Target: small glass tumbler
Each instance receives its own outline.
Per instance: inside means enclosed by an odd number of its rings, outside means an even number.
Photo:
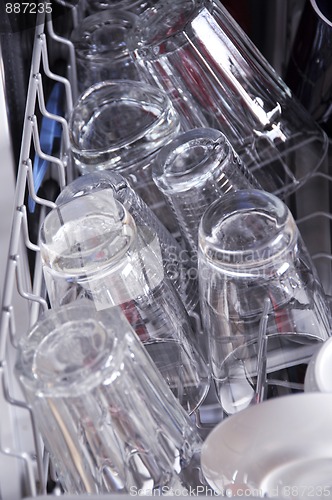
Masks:
[[[56,308],[68,303],[85,298],[91,300],[99,311],[114,306],[119,306],[149,353],[171,389],[186,410],[191,413],[198,408],[204,399],[209,387],[209,370],[199,348],[197,336],[193,333],[189,317],[174,287],[164,272],[161,249],[156,233],[149,226],[137,226],[129,213],[122,204],[114,198],[112,189],[106,189],[76,198],[52,210],[45,218],[40,231],[40,249],[46,285],[51,306]]]
[[[331,335],[330,314],[328,304],[312,262],[302,242],[298,229],[288,208],[280,199],[269,193],[253,189],[233,192],[214,202],[203,215],[199,230],[199,248],[198,263],[201,307],[205,333],[209,340],[209,353],[212,372],[220,401],[225,412],[231,414],[243,409],[252,402],[303,387],[305,368],[319,342],[323,342]]]
[[[120,10],[115,11],[105,11],[99,12],[84,19],[71,34],[71,40],[74,46],[75,50],[77,70],[78,90],[81,93],[95,83],[101,82],[105,80],[138,80],[140,79],[135,62],[131,56],[126,45],[126,40],[127,34],[133,27],[136,21],[136,17],[133,13]]]
[[[209,205],[219,197],[231,191],[254,187],[259,188],[258,183],[244,166],[226,138],[219,130],[207,128],[198,128],[181,134],[167,145],[162,148],[155,160],[152,173],[154,181],[158,187],[164,194],[177,219],[182,235],[192,260],[197,263],[198,231],[200,219]]]
[[[54,310],[50,310],[35,324],[19,346],[17,373],[27,399],[34,413],[38,427],[60,482],[66,492],[73,494],[121,493],[150,494],[157,490],[185,487],[181,478],[181,471],[187,467],[200,446],[200,440],[188,416],[170,391],[118,307],[97,311],[92,302],[84,301]]]
[[[162,0],[143,14],[138,27],[134,29],[127,43],[141,67],[146,69],[146,77],[167,92],[180,116],[183,128],[209,127],[221,129],[245,164],[254,174],[264,189],[283,197],[296,190],[327,158],[328,140],[326,135],[309,114],[294,97],[289,89],[226,10],[219,0],[184,0],[175,4],[173,0]]]
[[[80,176],[65,187],[57,198],[55,203],[59,206],[75,198],[103,190],[111,190],[111,196],[120,202],[132,216],[137,227],[146,226],[156,233],[159,241],[164,270],[166,275],[173,284],[189,314],[196,309],[198,302],[198,295],[197,284],[192,278],[192,271],[188,257],[185,251],[146,204],[130,186],[127,180],[120,173],[107,170],[103,170]]]
[[[109,169],[118,172],[126,178],[134,189],[170,231],[175,235],[178,231],[177,224],[173,215],[166,204],[163,194],[156,187],[152,179],[152,170],[151,163],[154,155],[178,133],[180,125],[179,118],[166,94],[162,91],[145,83],[130,81],[106,81],[91,87],[81,95],[75,105],[69,122],[71,149],[75,165],[82,174],[99,170]]]

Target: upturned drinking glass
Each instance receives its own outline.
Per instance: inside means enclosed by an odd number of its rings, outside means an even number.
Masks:
[[[174,488],[185,491],[188,484],[181,477],[181,472],[189,466],[193,457],[200,449],[200,440],[191,420],[170,391],[118,306],[97,311],[92,302],[83,301],[50,311],[40,318],[20,344],[18,354],[17,373],[27,400],[33,411],[38,427],[60,483],[66,493],[77,494],[127,493],[150,495],[157,491],[170,490]]]
[[[135,62],[131,56],[126,45],[126,40],[127,34],[134,26],[137,18],[133,13],[121,10],[114,11],[103,11],[87,17],[81,21],[71,35],[71,40],[75,49],[78,86],[78,91],[82,92],[95,83],[101,82],[105,80],[139,80],[140,78]]]
[[[180,245],[151,210],[139,196],[130,186],[127,180],[120,173],[107,170],[103,170],[80,176],[65,187],[57,198],[55,203],[59,206],[75,198],[103,190],[110,190],[111,196],[122,204],[131,215],[137,227],[147,227],[157,235],[159,241],[164,270],[166,275],[173,284],[189,314],[196,309],[198,302],[198,295],[197,284],[192,278],[192,271],[187,253]]]
[[[261,398],[271,397],[303,388],[303,376],[308,362],[316,348],[331,335],[330,311],[314,266],[304,246],[295,222],[287,206],[278,198],[266,192],[253,189],[230,193],[213,203],[204,214],[199,229],[199,250],[198,263],[201,305],[205,333],[208,337],[211,367],[219,398],[226,413],[235,413]],[[262,384],[257,393],[258,384]]]
[[[82,174],[99,170],[110,169],[118,172],[126,178],[134,189],[170,231],[175,235],[178,231],[177,224],[173,215],[166,204],[164,197],[155,185],[152,179],[152,169],[151,164],[155,154],[178,133],[180,126],[179,118],[167,95],[162,91],[145,83],[130,81],[106,81],[89,88],[81,95],[75,105],[69,122],[71,149],[74,163]]]
[[[161,149],[154,163],[152,172],[154,181],[158,187],[164,194],[176,217],[183,237],[193,261],[197,263],[198,229],[201,217],[210,204],[219,197],[231,191],[253,187],[259,187],[257,182],[243,164],[224,135],[219,130],[207,128],[198,128],[181,134]]]
[[[50,303],[53,308],[82,299],[90,299],[98,311],[115,306],[119,306],[149,353],[171,389],[186,410],[191,413],[202,403],[209,386],[209,370],[199,348],[197,336],[193,333],[189,317],[174,287],[164,272],[162,257],[158,236],[151,228],[145,225],[137,226],[127,209],[113,197],[113,189],[106,189],[75,198],[53,209],[45,218],[40,231],[40,249],[46,285]]]
[[[311,176],[327,158],[328,143],[327,136],[292,94],[289,89],[218,0],[184,0],[176,3],[172,0],[163,0],[143,14],[139,24],[128,41],[128,46],[145,72],[146,77],[167,92],[180,116],[183,128],[208,127],[221,129],[245,164],[254,174],[264,189],[283,197],[294,191]]]

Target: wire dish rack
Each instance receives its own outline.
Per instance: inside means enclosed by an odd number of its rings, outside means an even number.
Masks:
[[[33,48],[19,163],[15,193],[12,225],[3,294],[0,329],[0,372],[1,378],[0,403],[1,409],[0,440],[0,498],[14,499],[47,494],[48,460],[37,432],[32,412],[23,400],[13,374],[15,359],[15,348],[19,339],[48,307],[45,297],[42,273],[37,242],[34,236],[38,231],[39,222],[43,220],[47,211],[55,206],[52,200],[58,189],[62,189],[72,178],[72,171],[66,155],[69,147],[68,123],[66,119],[72,108],[76,89],[74,48],[68,39],[55,32],[51,14],[41,13],[37,17]],[[56,108],[54,113],[47,109],[45,89],[58,85],[63,89],[63,107],[61,115]],[[61,139],[58,144],[45,144],[41,127],[45,127],[43,120],[58,127]],[[56,73],[50,66],[55,53],[66,62],[63,74]],[[67,12],[67,20],[73,27],[77,23],[76,10],[62,2],[58,2]],[[24,331],[17,331],[15,318],[19,318],[22,314],[26,319]],[[49,184],[44,197],[37,192],[39,185],[49,179]],[[15,292],[23,299],[15,309],[14,303]],[[49,44],[53,48],[51,57]]]
[[[0,498],[8,500],[49,495],[48,479],[52,477],[52,469],[35,425],[33,413],[23,398],[15,378],[14,370],[17,342],[37,320],[40,314],[48,308],[37,239],[38,229],[48,210],[55,207],[54,199],[59,191],[75,177],[67,152],[69,148],[69,135],[67,119],[75,101],[76,77],[74,48],[64,34],[58,34],[51,14],[42,13],[37,18],[22,139],[15,194],[12,225],[3,293],[0,328],[0,409]],[[329,165],[324,165],[309,181],[286,201],[293,212],[308,248],[315,262],[327,294],[332,295],[331,264],[331,216],[330,201],[332,190],[332,178],[329,174]],[[62,0],[57,1],[66,12],[66,21],[72,28],[78,23],[76,9]],[[53,103],[57,96],[48,90],[60,87],[63,91],[61,110]],[[49,144],[43,135],[44,125],[53,127],[53,135],[58,139]],[[52,64],[58,68],[54,54],[66,62],[59,72],[53,68]],[[24,313],[24,328],[16,328],[17,320]],[[21,296],[20,307],[16,307],[13,300],[16,295]],[[56,487],[51,493],[61,495]]]

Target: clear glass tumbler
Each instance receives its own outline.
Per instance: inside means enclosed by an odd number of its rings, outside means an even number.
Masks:
[[[264,189],[282,197],[296,190],[327,158],[328,141],[326,135],[309,114],[294,97],[289,89],[218,0],[184,0],[175,4],[173,0],[163,0],[143,14],[139,24],[128,41],[128,45],[141,67],[145,69],[149,79],[167,92],[180,116],[184,129],[206,126],[221,129],[245,164],[254,174]]]
[[[192,260],[197,263],[198,229],[201,217],[210,204],[219,197],[233,190],[259,187],[257,182],[243,164],[224,135],[219,130],[207,128],[198,128],[181,134],[167,145],[162,148],[155,160],[152,173],[154,181],[158,187],[164,194],[176,217],[184,240]]]
[[[162,91],[145,83],[130,81],[106,81],[91,87],[81,95],[74,107],[69,123],[72,155],[76,166],[82,174],[99,170],[109,169],[121,173],[135,190],[170,231],[175,235],[178,231],[177,224],[173,215],[166,204],[164,197],[155,185],[152,179],[151,163],[154,155],[178,133],[180,126],[179,118],[166,94]]]
[[[103,190],[111,190],[111,196],[122,204],[134,219],[136,226],[146,226],[156,233],[159,241],[164,270],[166,275],[173,284],[189,314],[196,309],[198,302],[198,293],[197,284],[192,278],[192,271],[187,253],[180,245],[151,210],[139,196],[130,186],[127,180],[120,173],[107,170],[103,170],[80,176],[65,187],[57,198],[55,203],[59,206],[75,198]]]
[[[208,337],[211,368],[221,403],[226,413],[234,413],[263,397],[269,397],[289,391],[303,389],[304,375],[307,363],[320,342],[325,341],[331,334],[330,311],[312,262],[302,242],[298,229],[288,208],[280,199],[269,193],[253,189],[229,193],[212,204],[203,215],[199,231],[199,252],[198,261],[201,307],[205,333]]]
[[[101,82],[105,80],[139,80],[140,78],[134,59],[131,57],[126,44],[126,38],[128,33],[133,27],[136,21],[136,17],[133,13],[121,10],[114,11],[103,11],[87,17],[79,23],[77,27],[71,34],[71,40],[75,49],[77,72],[78,88],[79,94],[95,83]]]
[[[46,216],[40,231],[40,249],[46,285],[51,306],[56,308],[67,303],[86,298],[93,302],[98,311],[114,306],[120,306],[124,314],[144,345],[175,395],[188,412],[193,412],[203,401],[209,387],[209,370],[198,346],[198,340],[191,327],[190,319],[174,287],[164,272],[161,249],[156,233],[149,227],[145,225],[136,226],[132,217],[122,204],[114,198],[112,189],[107,189],[76,198],[54,209]]]
[[[118,307],[97,311],[92,302],[83,301],[54,310],[50,310],[35,324],[19,346],[17,373],[27,399],[34,413],[38,427],[50,456],[59,480],[65,492],[73,494],[131,493],[151,495],[155,492],[174,488],[185,491],[186,485],[181,478],[181,472],[189,466],[192,458],[200,448],[200,439],[188,416],[170,391]]]

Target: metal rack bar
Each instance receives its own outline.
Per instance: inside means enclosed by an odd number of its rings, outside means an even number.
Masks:
[[[22,218],[21,215],[21,208],[24,203],[27,179],[27,174],[26,163],[29,157],[32,135],[32,124],[30,117],[34,114],[37,90],[37,82],[33,75],[39,73],[42,43],[40,37],[44,30],[44,15],[40,13],[37,22],[34,47],[33,48],[32,60],[24,121],[24,126],[18,170],[14,204],[15,209],[10,240],[9,251],[9,264],[6,270],[2,306],[2,311],[7,311],[12,304],[12,300],[15,277],[15,264],[12,259],[18,253],[21,235]],[[5,361],[8,327],[8,314],[1,314],[0,327],[0,364]]]
[[[0,324],[0,403],[7,405],[2,409],[0,426],[5,421],[7,426],[11,426],[10,433],[12,437],[9,443],[2,442],[0,433],[0,468],[3,460],[15,460],[18,466],[12,469],[16,477],[11,477],[11,482],[16,485],[10,491],[13,500],[24,494],[33,497],[46,494],[47,468],[40,439],[31,409],[24,401],[20,391],[13,377],[15,359],[15,350],[22,332],[18,332],[15,323],[16,311],[12,303],[15,289],[29,306],[29,322],[25,325],[27,329],[38,319],[40,312],[49,308],[43,295],[43,280],[39,248],[30,236],[26,200],[27,192],[33,201],[41,207],[41,217],[45,216],[45,209],[53,208],[55,204],[49,199],[39,196],[35,189],[32,162],[33,152],[51,165],[56,166],[58,184],[62,189],[67,181],[67,161],[59,157],[45,153],[41,147],[36,110],[43,116],[60,123],[62,130],[62,147],[65,156],[69,147],[69,138],[67,121],[64,117],[55,115],[49,112],[45,104],[43,84],[41,70],[52,82],[60,82],[65,88],[65,104],[67,117],[73,106],[72,85],[68,79],[54,73],[50,68],[47,49],[47,36],[63,44],[72,52],[69,42],[56,35],[50,20],[46,23],[45,14],[41,13],[37,18],[27,96],[22,138],[14,200],[14,208],[2,300]],[[18,436],[18,419],[21,426],[31,428],[32,442],[22,442]],[[25,254],[28,250],[35,253],[35,271],[32,277],[26,263]],[[72,53],[69,71],[73,79],[75,72]],[[0,496],[2,499],[2,489],[0,484]],[[44,31],[47,26],[48,33]]]

